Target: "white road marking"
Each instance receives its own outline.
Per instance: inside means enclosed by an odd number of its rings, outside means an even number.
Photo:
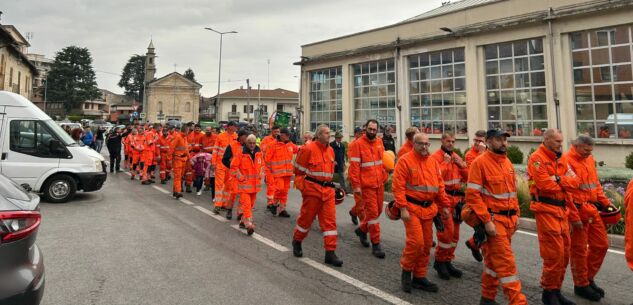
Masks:
[[[267,245],[272,248],[277,250],[281,252],[288,252],[289,250],[288,248],[279,244],[275,242],[256,233],[253,233],[252,238],[257,240]],[[242,229],[237,225],[231,225],[231,227],[241,232],[242,232]]]
[[[213,214],[213,212],[205,208],[199,206],[195,206],[193,207],[213,218],[221,222],[226,222],[228,221],[224,218],[218,215]]]
[[[312,267],[336,278],[360,289],[376,296],[390,303],[395,304],[412,304],[397,297],[387,293],[370,285],[349,276],[308,258],[299,258],[299,262],[300,261]]]
[[[130,176],[133,175],[129,172],[126,172],[124,173]]]
[[[194,203],[186,199],[181,198],[178,200],[186,204],[191,206],[195,205]]]
[[[170,192],[160,187],[156,186],[151,186],[155,189],[165,194],[170,194]]]

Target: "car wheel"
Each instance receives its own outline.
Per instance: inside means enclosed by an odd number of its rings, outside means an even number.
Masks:
[[[76,192],[77,188],[77,183],[74,178],[68,175],[62,174],[51,177],[43,190],[43,194],[46,200],[53,203],[62,203],[66,202],[72,198]]]

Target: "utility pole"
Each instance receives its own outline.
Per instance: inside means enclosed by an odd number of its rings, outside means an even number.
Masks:
[[[261,93],[260,84],[258,84],[258,102],[259,116],[257,120],[257,123],[258,129],[261,133],[261,128],[262,112],[261,97]]]
[[[249,79],[246,79],[247,85],[247,105],[246,109],[247,117],[247,122],[251,123],[250,122],[250,98],[251,94],[250,88],[251,90]]]
[[[268,59],[267,62],[268,66],[267,64],[267,89],[270,89],[270,59]]]

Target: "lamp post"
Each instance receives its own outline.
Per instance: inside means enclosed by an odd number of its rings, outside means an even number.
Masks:
[[[219,57],[218,78],[218,85],[216,98],[215,105],[215,110],[214,112],[216,117],[215,120],[218,121],[218,102],[220,93],[221,75],[222,50],[222,47],[223,35],[228,34],[237,33],[239,32],[233,31],[221,32],[216,30],[209,27],[205,27],[206,30],[209,30],[219,34],[220,36]]]

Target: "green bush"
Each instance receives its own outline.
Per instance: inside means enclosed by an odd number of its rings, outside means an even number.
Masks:
[[[536,148],[531,148],[527,156],[527,159],[525,160],[529,160],[529,159],[532,153],[533,154],[536,150]]]
[[[625,159],[625,164],[626,168],[633,169],[633,152],[632,152],[628,154]]]
[[[385,192],[391,192],[392,190],[392,179],[393,175],[389,175],[388,179],[385,184],[385,189],[384,187]]]
[[[522,164],[524,155],[523,154],[517,146],[512,145],[507,148],[507,156],[511,163],[516,164]]]
[[[80,115],[68,115],[67,118],[69,121],[74,122],[79,122],[82,118],[82,116]]]
[[[453,151],[462,158],[464,158],[464,152],[463,154],[459,148],[454,148]]]

